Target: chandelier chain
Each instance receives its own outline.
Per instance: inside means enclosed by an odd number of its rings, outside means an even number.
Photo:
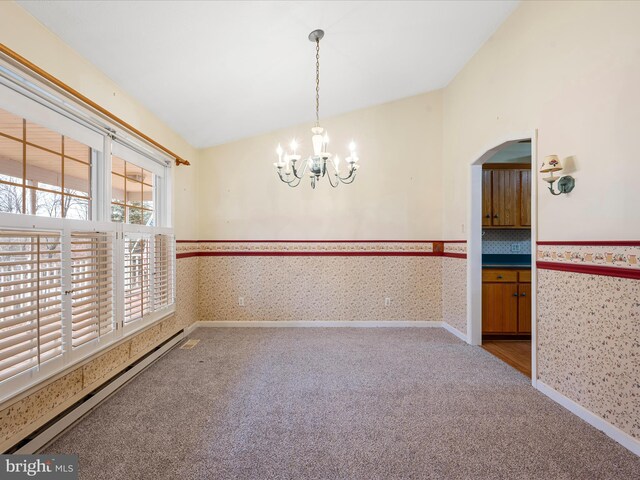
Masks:
[[[320,75],[319,52],[320,49],[319,44],[320,43],[319,39],[316,39],[316,127],[319,127],[320,123],[319,122],[319,93]]]

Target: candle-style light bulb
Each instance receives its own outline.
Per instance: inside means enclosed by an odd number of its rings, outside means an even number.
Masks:
[[[280,144],[278,144],[278,146],[276,150],[276,152],[278,156],[278,164],[281,165],[282,165],[282,158],[283,150]]]
[[[356,146],[355,142],[351,141],[349,145],[349,149],[352,154],[355,152],[356,148]]]
[[[329,139],[328,134],[325,133],[323,141],[323,151],[325,152],[327,151],[327,147],[329,142]]]
[[[296,151],[298,147],[298,145],[295,139],[293,141],[292,139],[290,146],[294,155],[296,154]]]

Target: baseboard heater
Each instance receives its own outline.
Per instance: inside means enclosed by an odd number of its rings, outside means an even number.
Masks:
[[[38,452],[66,430],[77,422],[85,415],[153,363],[168,352],[185,338],[184,330],[181,330],[132,364],[101,386],[90,392],[74,404],[4,453],[13,454],[33,454]]]

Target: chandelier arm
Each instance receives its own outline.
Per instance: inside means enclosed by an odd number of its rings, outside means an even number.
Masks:
[[[355,178],[355,171],[345,179],[338,177],[342,184],[350,184],[354,182]],[[350,181],[349,179],[350,177]]]
[[[300,182],[303,177],[303,176],[297,177],[299,176],[295,176],[289,180],[288,179],[288,174],[287,177],[283,177],[281,170],[278,170],[278,174],[282,182],[283,182],[291,186],[293,182],[297,179],[299,181],[293,186],[297,186]]]
[[[296,178],[301,179],[303,178],[307,167],[307,161],[303,162],[303,166],[300,175],[298,175],[298,170],[296,169],[294,164],[292,164],[292,169],[293,173]]]
[[[348,175],[343,177],[339,176],[337,177],[344,183],[345,180],[348,180],[355,175],[356,168],[351,168]]]
[[[282,174],[281,169],[278,169],[277,173],[278,173],[280,180],[285,183],[289,184],[295,179],[289,180],[285,179],[285,178]]]
[[[304,160],[303,165],[299,178],[301,179],[304,178],[306,171],[308,167],[308,162]]]
[[[326,171],[327,177],[331,186],[334,188],[338,187],[339,183],[340,183],[339,178],[339,173],[335,166],[336,165],[332,162],[326,162],[333,166],[334,173],[332,174],[330,171],[329,167],[326,167]],[[332,180],[332,176],[336,177],[335,178],[335,185]]]
[[[294,179],[290,182],[285,182],[289,187],[294,188],[298,186],[301,182],[302,181],[302,177],[297,178],[298,182],[294,184],[292,183],[296,180]]]
[[[330,184],[333,188],[336,188],[339,184],[338,178],[338,174],[336,173],[333,175],[336,177],[336,181],[335,185],[331,179],[332,175],[331,173],[327,171],[327,177]]]

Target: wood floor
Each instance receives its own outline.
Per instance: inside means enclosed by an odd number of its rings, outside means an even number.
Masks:
[[[482,347],[489,352],[530,378],[531,378],[531,340],[483,340]]]

